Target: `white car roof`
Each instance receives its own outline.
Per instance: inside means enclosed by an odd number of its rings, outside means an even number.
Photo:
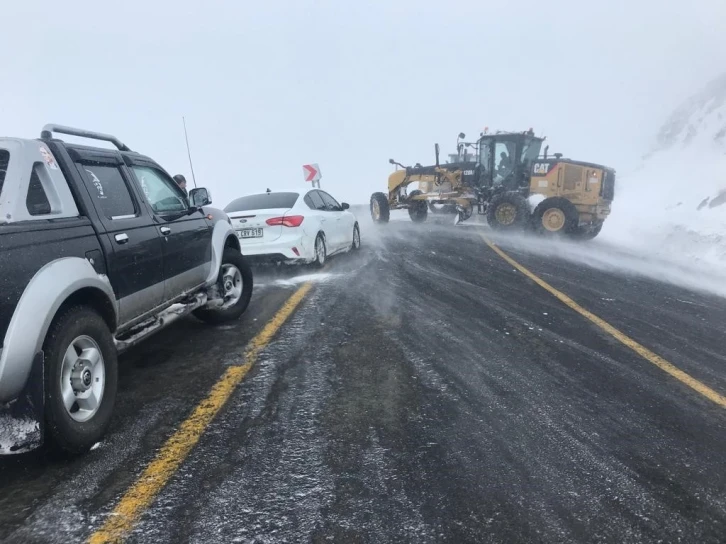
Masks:
[[[272,194],[277,193],[298,193],[299,197],[295,203],[295,207],[302,206],[308,207],[303,203],[303,198],[309,191],[318,189],[317,187],[313,187],[310,185],[302,186],[277,190],[271,187],[270,186],[270,191]],[[265,190],[257,192],[249,192],[234,198],[227,205],[236,200],[245,197],[265,194],[268,191]],[[321,191],[329,192],[324,189],[320,188]],[[335,198],[337,198],[332,193],[328,193]],[[233,214],[237,212],[229,212]]]

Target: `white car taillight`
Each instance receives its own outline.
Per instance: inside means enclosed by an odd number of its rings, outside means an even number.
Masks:
[[[266,223],[271,226],[275,226],[279,225],[289,227],[297,227],[301,225],[304,219],[304,216],[298,215],[292,216],[287,216],[271,218],[266,220]]]

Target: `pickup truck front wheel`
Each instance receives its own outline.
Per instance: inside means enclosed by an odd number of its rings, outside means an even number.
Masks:
[[[217,283],[217,290],[222,300],[213,300],[211,306],[198,309],[193,313],[197,318],[210,323],[221,323],[239,318],[247,308],[251,298],[253,286],[253,276],[250,266],[239,251],[232,248],[226,248],[223,255],[223,259]]]
[[[44,343],[46,404],[45,408],[46,430],[53,446],[67,453],[78,454],[88,450],[102,438],[110,422],[117,390],[117,356],[112,336],[106,323],[96,311],[86,306],[72,306],[64,310],[54,319]]]

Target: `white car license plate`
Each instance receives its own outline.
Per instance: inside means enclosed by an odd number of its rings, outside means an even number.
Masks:
[[[263,228],[245,228],[247,229],[242,229],[238,231],[238,237],[242,239],[251,238],[258,238],[263,236]]]

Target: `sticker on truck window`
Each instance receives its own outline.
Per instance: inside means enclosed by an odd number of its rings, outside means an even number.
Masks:
[[[40,146],[39,150],[42,157],[45,163],[49,168],[53,170],[57,170],[58,166],[54,158],[48,149],[47,150],[44,146]]]
[[[96,188],[97,189],[99,198],[105,198],[103,187],[99,179],[96,174],[92,171],[88,169],[84,170],[89,173],[93,184]]]
[[[144,175],[141,175],[140,180],[140,184],[143,192],[149,202],[151,201],[151,197],[150,192],[146,179]]]

